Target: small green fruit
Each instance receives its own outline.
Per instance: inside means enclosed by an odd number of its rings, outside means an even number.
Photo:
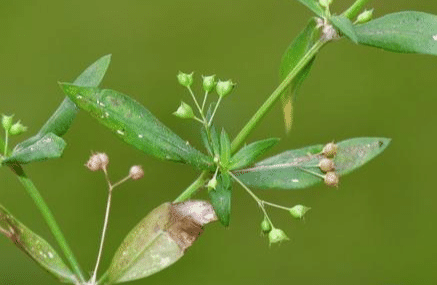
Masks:
[[[13,116],[15,115],[8,116],[3,114],[2,117],[2,125],[5,131],[9,131],[13,123]]]
[[[12,125],[9,130],[9,134],[12,135],[18,135],[24,133],[26,130],[27,132],[27,127],[23,125],[22,125],[20,121],[18,121],[18,122]]]
[[[261,224],[261,229],[264,234],[265,234],[269,233],[272,229],[272,227],[270,223],[266,217],[265,217]]]
[[[207,185],[207,188],[211,190],[213,189],[217,189],[216,188],[218,184],[218,182],[216,178],[216,177],[214,177],[210,180],[209,181]]]
[[[195,117],[194,113],[190,105],[182,101],[180,106],[177,110],[177,111],[172,114],[180,118],[187,119],[191,119]]]
[[[278,243],[284,241],[289,240],[289,239],[285,233],[280,229],[274,228],[272,228],[268,235],[270,245],[274,243]]]
[[[177,76],[178,82],[183,86],[188,88],[189,87],[193,84],[193,73],[189,74],[183,73],[184,72],[179,72]]]
[[[219,96],[219,97],[223,98],[230,94],[230,93],[233,89],[235,85],[231,80],[225,81],[220,81],[220,79],[217,83],[216,87],[216,91]]]
[[[369,10],[366,10],[357,16],[357,18],[355,22],[357,24],[361,24],[366,23],[372,20],[373,16],[373,9]]]
[[[323,7],[325,8],[329,8],[329,7],[332,2],[332,0],[319,0],[319,4]]]
[[[293,207],[289,210],[289,211],[292,217],[296,218],[297,219],[302,219],[306,212],[310,210],[312,208],[301,205],[297,205]]]
[[[217,83],[215,74],[210,76],[204,76],[203,79],[203,88],[205,92],[210,92],[215,88]]]

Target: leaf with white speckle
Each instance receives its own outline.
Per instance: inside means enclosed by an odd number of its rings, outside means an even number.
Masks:
[[[202,234],[204,224],[218,220],[210,203],[204,201],[189,201],[181,203],[165,203],[155,209],[151,212],[128,234],[115,254],[108,270],[104,276],[106,282],[113,283],[119,283],[144,278],[160,271],[171,265],[182,257],[184,253],[195,241]]]
[[[64,150],[66,145],[65,141],[61,138],[52,133],[50,133],[45,135],[38,140],[29,145],[27,145],[24,147],[20,146],[16,146],[13,151],[11,155],[3,160],[1,164],[15,164],[13,163],[24,164],[38,161],[42,161],[54,158],[59,158],[62,154]]]
[[[237,170],[232,173],[241,181],[250,186],[265,188],[300,189],[309,187],[323,181],[322,175],[325,175],[318,166],[320,161],[326,157],[321,153],[324,146],[320,144],[299,149],[287,151],[259,162],[250,168]],[[390,142],[390,139],[384,138],[365,138],[354,138],[337,143],[338,148],[336,156],[333,159],[336,173],[341,176],[349,173],[360,167],[384,151]]]
[[[33,260],[51,274],[62,282],[78,284],[78,280],[75,276],[65,264],[55,250],[42,238],[30,230],[11,215],[4,207],[0,205],[0,233],[3,234],[11,240],[18,248],[24,252]]]
[[[358,39],[358,43],[376,47],[395,52],[404,53],[413,53],[437,55],[437,16],[421,12],[409,11],[405,11],[386,15],[380,18],[371,21],[367,23],[355,26],[355,33]]]

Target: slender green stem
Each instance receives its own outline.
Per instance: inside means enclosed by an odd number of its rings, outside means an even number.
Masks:
[[[211,125],[216,112],[220,104],[223,97],[220,97],[216,105],[214,110],[208,123],[208,128]]]
[[[209,173],[208,171],[203,171],[199,177],[182,193],[172,202],[175,203],[182,202],[188,199],[201,187],[205,184],[208,179]]]
[[[28,178],[23,169],[20,165],[13,165],[9,167],[16,174],[18,179],[27,191],[28,195],[32,198],[38,209],[39,209],[49,228],[60,247],[67,259],[76,275],[77,275],[81,282],[85,282],[81,269],[60,228],[56,222],[54,217],[44,200],[35,186],[32,181]]]
[[[267,205],[281,209],[288,211],[290,210],[290,208],[276,204],[266,201],[263,201],[263,204]]]
[[[9,135],[9,131],[7,130],[5,130],[5,135],[4,150],[4,156],[7,157],[8,155],[8,145]]]
[[[351,20],[357,16],[362,9],[370,0],[356,0],[354,4],[351,6],[344,12],[343,13],[344,16]]]
[[[200,106],[195,96],[193,91],[192,91],[191,87],[187,87],[187,90],[188,88],[190,94],[192,97],[193,101],[194,101],[197,108],[199,112],[202,116],[202,118],[204,117],[203,114],[202,108]]]
[[[204,97],[204,98],[202,105],[201,110],[203,112],[207,99],[209,93],[210,92],[206,91]]]
[[[231,145],[231,152],[235,152],[244,142],[254,129],[271,109],[278,100],[280,96],[286,89],[299,72],[304,68],[323,46],[327,42],[322,40],[318,40],[311,48],[302,58],[290,72],[287,76],[258,110],[252,117],[235,138]]]

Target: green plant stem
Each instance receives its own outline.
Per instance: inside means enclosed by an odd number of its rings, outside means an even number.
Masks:
[[[208,171],[203,171],[199,177],[182,193],[172,202],[175,203],[182,202],[188,199],[201,187],[205,184],[208,179],[209,173]]]
[[[8,130],[5,130],[5,135],[4,150],[4,156],[7,157],[8,155],[8,146],[9,134]]]
[[[82,283],[86,282],[79,265],[62,232],[49,208],[45,202],[43,198],[29,177],[25,173],[21,165],[15,164],[10,166],[10,168],[16,175],[21,184],[23,185],[26,190],[28,194],[33,200],[42,215],[54,237],[67,259],[71,266],[73,270]],[[0,137],[0,146],[6,145]]]
[[[298,74],[310,61],[318,52],[323,46],[327,42],[322,40],[318,40],[296,65],[290,72],[287,76],[273,92],[264,103],[252,117],[235,138],[231,145],[231,152],[233,153],[239,149],[239,148],[255,128],[265,116],[269,112],[280,97],[280,96],[287,88],[291,82]]]
[[[357,16],[362,9],[370,0],[356,0],[353,5],[348,8],[343,14],[345,17],[351,20]]]

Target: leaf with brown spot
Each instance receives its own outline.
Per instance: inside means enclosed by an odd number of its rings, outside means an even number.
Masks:
[[[25,226],[11,215],[4,207],[0,205],[0,232],[8,238],[21,250],[48,272],[62,282],[78,284],[78,280],[63,261],[56,251],[51,247],[49,243]]]
[[[128,234],[115,254],[110,266],[104,277],[106,282],[111,283],[117,283],[135,280],[149,276],[162,270],[171,265],[182,257],[184,253],[196,240],[202,234],[204,224],[218,220],[210,203],[203,201],[188,201],[181,203],[165,203],[156,208],[151,212]]]

